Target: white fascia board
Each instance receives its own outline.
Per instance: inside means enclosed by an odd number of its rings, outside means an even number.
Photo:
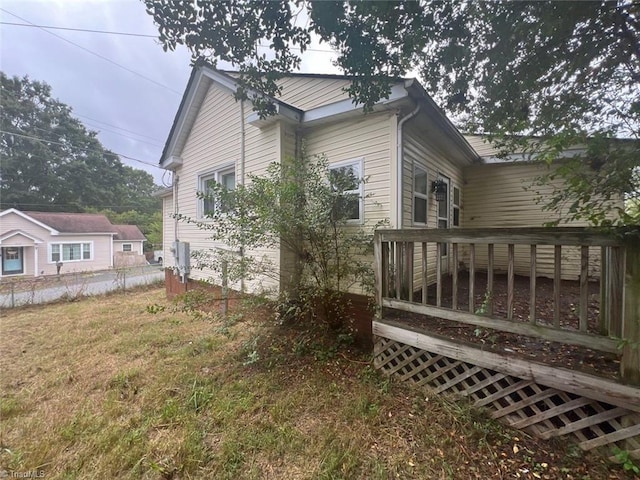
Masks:
[[[182,134],[186,121],[190,116],[194,107],[194,100],[201,88],[204,88],[204,84],[203,80],[204,76],[203,70],[198,70],[193,86],[187,94],[187,98],[185,102],[186,107],[182,112],[177,127],[174,132],[165,157],[160,163],[161,168],[170,169],[169,165],[171,158],[180,158],[181,149],[180,147],[180,152],[176,152],[178,141]]]
[[[41,222],[14,208],[11,208],[0,213],[0,218],[10,213],[14,213],[30,222],[43,228],[50,232],[54,235],[59,234],[59,232],[51,227]]]
[[[354,103],[352,99],[346,99],[337,102],[308,110],[304,112],[303,125],[308,126],[326,121],[334,117],[354,113],[362,113],[362,106]],[[408,97],[408,92],[403,84],[396,84],[392,86],[391,92],[388,98],[380,100],[374,107],[374,112],[376,106],[381,106],[389,104]]]
[[[160,167],[166,170],[173,170],[180,166],[182,166],[183,162],[182,157],[174,155],[172,155],[165,158],[161,164]]]
[[[247,118],[247,122],[251,125],[260,128],[262,128],[277,121],[286,121],[297,124],[302,120],[303,113],[295,109],[289,107],[281,103],[276,103],[276,113],[261,119],[260,116],[257,112],[252,112]]]

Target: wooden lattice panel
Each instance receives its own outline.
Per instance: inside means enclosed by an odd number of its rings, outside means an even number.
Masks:
[[[623,403],[612,397],[611,402],[603,401],[600,394],[597,400],[584,395],[569,392],[487,368],[378,336],[374,353],[374,365],[386,374],[432,388],[438,393],[447,392],[468,397],[475,406],[489,408],[493,417],[515,428],[523,430],[545,439],[562,436],[572,437],[584,450],[602,446],[615,446],[628,451],[636,458],[640,458],[640,413],[615,403]]]

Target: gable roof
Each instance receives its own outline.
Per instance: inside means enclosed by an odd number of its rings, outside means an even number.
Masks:
[[[147,239],[144,235],[136,225],[111,225],[116,231],[116,235],[114,236],[114,240],[127,241],[142,241]]]
[[[166,142],[159,162],[161,167],[168,168],[181,163],[179,156],[186,142],[189,133],[211,84],[215,82],[219,86],[226,89],[231,93],[236,93],[238,86],[236,80],[228,74],[210,67],[202,62],[193,67],[184,93]],[[276,106],[276,117],[286,117],[295,121],[301,118],[301,111],[275,98],[262,95]],[[258,94],[253,91],[248,91],[249,95]]]
[[[209,88],[214,83],[234,94],[239,87],[233,74],[217,70],[205,63],[198,63],[193,69],[161,156],[159,163],[162,168],[171,169],[182,164],[181,154]],[[422,106],[423,109],[453,142],[463,155],[471,161],[479,161],[479,156],[440,108],[436,104],[416,79],[398,79],[392,87],[388,98],[380,100],[376,105],[386,107],[410,100]],[[250,124],[260,127],[279,119],[287,120],[303,126],[310,126],[354,115],[363,115],[362,107],[354,103],[351,97],[302,110],[279,99],[262,95],[276,106],[276,114],[265,119],[254,113],[250,114],[248,120]],[[353,77],[336,75],[298,74],[289,74],[293,76],[349,81]],[[250,96],[257,92],[249,92]]]
[[[41,239],[24,231],[15,229],[7,232],[0,236],[0,244],[1,242],[18,235],[22,236],[31,240],[37,244],[43,243],[45,242]]]
[[[10,214],[14,214],[42,228],[49,231],[53,235],[60,233],[53,228],[49,225],[45,224],[26,214],[21,211],[14,208],[10,208],[0,212],[0,218]]]
[[[74,234],[87,233],[116,233],[114,227],[104,214],[77,213],[47,212],[35,212],[25,211],[24,214],[41,223],[52,228],[60,233],[70,233]]]

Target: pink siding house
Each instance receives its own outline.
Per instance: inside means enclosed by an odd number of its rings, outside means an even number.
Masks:
[[[115,226],[102,214],[44,212],[24,212],[13,208],[0,212],[0,277],[52,275],[58,273],[58,266],[61,273],[102,270],[113,268],[116,249],[130,249],[136,256],[142,256],[142,245],[145,238],[137,226]]]

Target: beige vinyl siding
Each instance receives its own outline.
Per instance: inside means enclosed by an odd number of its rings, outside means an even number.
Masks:
[[[453,186],[462,189],[462,169],[451,162],[446,153],[435,147],[431,131],[422,128],[421,115],[405,123],[403,135],[404,152],[403,157],[403,213],[402,222],[403,228],[437,228],[437,203],[431,190],[431,183],[441,175],[448,177],[450,181],[449,194],[449,227],[452,227],[453,217]],[[427,171],[427,224],[414,224],[413,208],[414,168],[416,164]],[[428,283],[434,283],[436,276],[436,243],[428,243],[427,256]],[[422,273],[420,269],[422,258],[421,246],[417,243],[414,248],[414,283],[415,289],[420,288]],[[448,256],[441,259],[443,272],[448,272],[451,256],[450,251]]]
[[[364,210],[364,220],[366,224],[372,226],[378,222],[388,220],[390,216],[391,199],[389,194],[390,190],[390,165],[391,149],[396,147],[391,144],[389,122],[395,122],[395,115],[386,112],[377,114],[371,114],[306,130],[304,134],[307,155],[314,155],[325,154],[330,165],[349,160],[363,159],[363,174],[367,181],[364,187],[364,195],[370,197],[365,199]]]
[[[451,183],[450,190],[449,221],[452,222],[453,194],[453,185],[461,189],[463,176],[462,169],[453,164],[448,158],[446,153],[436,148],[430,138],[431,133],[420,128],[420,116],[405,124],[403,135],[404,142],[403,183],[403,209],[402,228],[408,228],[415,226],[421,228],[436,228],[437,203],[431,191],[431,183],[441,174],[449,178]],[[414,225],[413,220],[413,190],[414,168],[416,164],[427,170],[428,199],[427,204],[428,209],[426,226],[422,224]]]
[[[283,123],[280,123],[280,155],[283,162],[288,162],[294,160],[297,152],[297,136],[295,126]],[[284,290],[297,281],[296,274],[296,261],[295,254],[289,250],[286,246],[281,246],[280,255],[280,284]]]
[[[278,83],[282,88],[282,93],[279,99],[286,103],[303,110],[307,110],[344,100],[349,98],[348,94],[343,90],[351,83],[347,80],[342,79],[302,76],[292,76],[281,79]]]
[[[373,228],[377,222],[388,221],[391,215],[390,209],[395,203],[390,197],[390,178],[391,172],[390,161],[395,144],[391,143],[390,124],[396,122],[395,114],[386,113],[371,114],[314,128],[303,132],[307,155],[325,154],[330,165],[350,160],[363,159],[363,174],[367,181],[364,185],[364,204],[364,222],[365,228]],[[353,293],[364,293],[361,286],[355,285],[348,289]]]
[[[182,152],[183,165],[176,171],[178,178],[178,190],[177,197],[179,213],[191,218],[198,218],[198,200],[195,193],[199,190],[199,177],[204,174],[211,173],[225,166],[235,165],[236,184],[240,184],[241,136],[240,103],[236,102],[229,90],[212,83],[197,116]],[[248,183],[248,174],[260,175],[264,173],[268,164],[279,160],[279,125],[275,123],[262,129],[250,125],[246,119],[252,112],[251,104],[245,102],[245,183]],[[182,241],[188,241],[192,252],[199,250],[210,250],[214,245],[207,232],[185,222],[178,222],[177,238]],[[278,250],[270,249],[257,252],[247,251],[248,255],[267,257],[277,271],[279,260]],[[190,276],[195,279],[219,281],[214,272],[209,270],[200,270],[192,268]],[[263,285],[253,284],[247,285],[248,291],[277,287],[277,280],[269,279]],[[165,248],[173,242],[174,232],[165,231]],[[168,219],[165,212],[165,224],[170,222],[173,231],[173,219]],[[167,261],[173,262],[172,255],[166,254]]]
[[[163,233],[162,242],[163,247],[162,251],[163,265],[165,267],[171,267],[175,266],[174,256],[171,251],[171,246],[175,239],[175,221],[172,217],[174,210],[174,199],[173,194],[162,197],[162,205]]]
[[[535,163],[522,162],[478,165],[467,167],[464,171],[465,183],[463,201],[463,220],[466,227],[481,228],[543,227],[546,222],[552,221],[562,215],[542,210],[542,204],[537,204],[536,197],[552,193],[552,186],[530,188],[535,177],[548,171],[545,166]],[[564,247],[562,251],[562,278],[567,279],[578,279],[580,267],[579,247]],[[554,265],[554,252],[553,247],[538,246],[537,251],[537,272],[539,276],[553,277]],[[530,265],[529,246],[515,246],[515,274],[528,276]],[[496,269],[507,271],[506,246],[496,246],[495,253]],[[599,249],[591,247],[589,272],[592,276],[599,273]],[[478,247],[476,258],[477,268],[486,268],[487,256],[486,247]],[[570,226],[585,226],[586,222],[572,222]]]
[[[478,154],[479,156],[484,158],[491,157],[495,156],[497,153],[497,149],[491,145],[491,143],[487,141],[485,137],[478,135],[466,135],[464,136],[467,141]]]

